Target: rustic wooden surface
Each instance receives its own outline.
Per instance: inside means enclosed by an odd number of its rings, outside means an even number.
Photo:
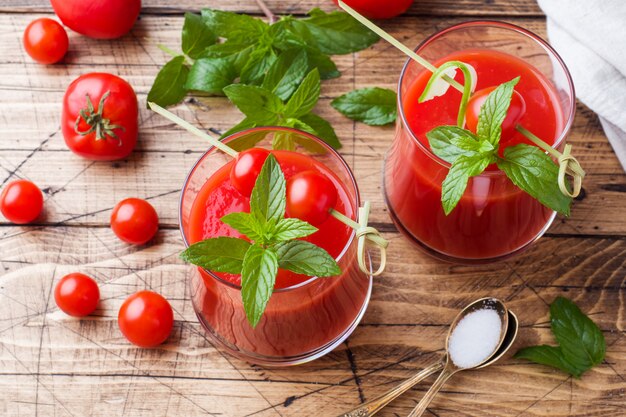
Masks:
[[[593,113],[580,104],[570,140],[587,172],[583,196],[576,201],[571,219],[558,219],[543,238],[525,253],[503,263],[471,267],[443,264],[420,253],[396,232],[388,217],[381,195],[380,173],[383,156],[393,137],[393,128],[374,128],[350,122],[328,106],[331,98],[355,88],[373,85],[394,88],[404,57],[382,42],[367,51],[335,58],[344,76],[325,83],[318,111],[331,120],[344,144],[342,152],[358,178],[363,196],[373,202],[373,220],[392,242],[388,271],[375,281],[371,304],[363,322],[344,345],[314,363],[287,369],[267,369],[247,364],[216,350],[202,332],[189,302],[185,280],[187,269],[176,257],[182,246],[176,219],[179,188],[189,167],[207,147],[201,142],[142,109],[141,134],[137,151],[128,159],[113,163],[94,163],[77,158],[66,149],[59,128],[60,101],[66,87],[77,75],[95,70],[115,72],[133,84],[142,103],[157,71],[167,58],[155,45],[179,46],[182,10],[198,10],[203,5],[258,14],[254,0],[217,1],[144,0],[145,14],[130,34],[117,41],[96,41],[70,33],[71,49],[64,64],[46,67],[32,63],[21,46],[22,30],[31,19],[50,12],[47,0],[1,0],[0,11],[0,182],[25,177],[44,187],[46,214],[39,224],[20,228],[2,221],[0,228],[0,407],[1,416],[332,416],[378,395],[439,357],[449,322],[463,305],[476,298],[492,294],[505,300],[521,319],[521,332],[513,350],[526,345],[552,341],[548,320],[548,305],[558,294],[572,298],[601,326],[608,344],[606,361],[579,380],[550,369],[507,357],[488,369],[462,374],[448,383],[428,411],[433,416],[557,416],[626,415],[626,316],[626,178]],[[469,18],[497,17],[545,34],[544,21],[534,0],[418,0],[407,16],[383,24],[385,28],[412,46],[441,27]],[[171,338],[157,350],[136,349],[126,342],[116,324],[117,310],[127,295],[145,287],[163,293],[174,305],[176,324]],[[117,201],[130,195],[149,199],[161,215],[161,230],[153,242],[140,248],[120,243],[108,228],[109,211]],[[82,320],[71,319],[58,310],[51,296],[53,286],[66,272],[85,271],[99,280],[103,301],[93,317]],[[187,101],[175,111],[203,126],[224,129],[240,119],[240,114],[222,98]],[[270,0],[275,12],[300,14],[315,6],[331,9],[327,0]],[[432,378],[393,403],[381,415],[406,415],[425,391]]]

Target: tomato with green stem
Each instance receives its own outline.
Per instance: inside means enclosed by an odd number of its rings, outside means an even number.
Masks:
[[[43,64],[53,64],[60,61],[68,51],[69,41],[67,33],[63,27],[59,23],[52,19],[48,18],[40,18],[32,21],[26,28],[23,37],[23,44],[26,51],[31,58],[37,62]]]
[[[246,197],[250,197],[257,178],[260,173],[264,163],[271,151],[261,148],[252,148],[243,151],[238,154],[232,167],[230,174],[231,183],[240,193]]]
[[[138,132],[138,107],[136,94],[130,84],[118,76],[106,73],[89,73],[79,77],[70,84],[64,96],[61,126],[65,141],[70,150],[78,155],[91,160],[115,160],[123,158],[130,154],[136,145]]]
[[[57,284],[55,288],[54,295],[56,304],[62,311],[71,316],[80,317],[86,316],[92,313],[97,307],[100,297],[99,289],[97,284],[93,279],[86,275],[81,273],[72,273],[63,277]]]
[[[143,290],[136,293],[128,297],[121,306],[118,316],[118,323],[121,331],[128,340],[135,345],[148,348],[157,346],[164,342],[170,335],[173,325],[173,311],[171,306],[167,300],[160,294],[150,291]]]
[[[110,220],[111,227],[116,236],[126,243],[141,245],[152,239],[158,230],[158,216],[156,211],[150,203],[144,200],[137,198],[128,198],[119,202],[113,209]]]
[[[307,222],[314,226],[318,226],[325,222],[330,214],[330,210],[335,206],[337,199],[337,190],[333,182],[324,175],[316,171],[308,170],[299,173],[293,176],[287,181],[286,188],[286,212],[289,217],[296,218]]]
[[[43,195],[40,189],[31,181],[20,179],[11,182],[7,184],[0,195],[0,210],[6,219],[16,224],[27,224],[37,219],[41,213],[43,208]]]
[[[500,143],[506,143],[515,133],[516,126],[525,113],[526,109],[525,99],[514,89],[507,114],[502,124],[502,131]],[[493,86],[475,92],[471,97],[467,105],[466,116],[466,127],[476,134],[478,123],[478,118],[481,108],[487,99],[490,93],[494,91],[497,86]]]
[[[387,19],[392,18],[406,12],[414,1],[415,0],[389,0],[385,1],[375,0],[343,0],[346,4],[354,9],[358,12],[366,17],[374,19]],[[337,0],[333,0],[335,4],[339,5]]]

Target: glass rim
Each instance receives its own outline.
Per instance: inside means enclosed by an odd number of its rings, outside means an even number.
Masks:
[[[355,192],[355,213],[358,223],[358,209],[360,206],[360,192],[355,178],[351,169],[345,160],[335,149],[319,138],[307,132],[294,128],[279,126],[261,126],[247,129],[231,134],[220,141],[226,143],[242,136],[253,132],[265,130],[269,132],[274,131],[285,131],[294,132],[313,140],[326,149],[340,164],[347,172],[350,180]],[[214,152],[221,152],[214,146],[210,146],[197,160],[187,174],[184,181],[179,200],[179,227],[185,248],[190,246],[183,227],[183,197],[192,176],[203,160],[210,154]],[[321,278],[317,276],[313,276],[306,280],[297,284],[282,288],[274,289],[273,293],[289,292],[307,286]],[[204,268],[201,269],[219,283],[226,285],[234,289],[241,290],[241,285],[235,284],[220,277],[211,271]],[[356,231],[352,228],[350,236],[339,255],[334,258],[337,263],[342,259],[355,239]]]
[[[449,32],[467,27],[480,26],[492,26],[498,28],[511,30],[527,37],[535,41],[548,51],[555,59],[561,67],[566,77],[570,93],[570,110],[559,136],[551,146],[555,148],[559,146],[565,139],[572,126],[576,109],[575,87],[568,68],[561,57],[548,42],[538,35],[531,31],[520,26],[510,23],[501,21],[485,19],[478,19],[455,24],[434,33],[418,44],[414,51],[418,53],[422,48],[426,46],[432,41]],[[420,141],[407,121],[402,100],[402,83],[406,75],[409,65],[413,60],[408,56],[401,72],[397,87],[397,101],[398,111],[401,122],[406,128],[412,140],[433,160],[443,166],[448,168],[452,165],[436,155]],[[477,176],[501,176],[506,174],[498,169],[494,171],[485,171]]]

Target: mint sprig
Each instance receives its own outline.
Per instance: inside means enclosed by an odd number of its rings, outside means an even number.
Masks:
[[[502,132],[502,125],[510,105],[514,87],[519,81],[519,76],[500,85],[489,94],[485,102],[481,107],[478,119],[477,133],[455,126],[439,126],[426,133],[431,149],[435,155],[452,165],[442,185],[442,206],[446,215],[450,214],[462,197],[470,177],[481,174],[490,164],[495,163],[515,185],[539,201],[543,205],[564,215],[569,215],[572,199],[561,192],[558,183],[558,167],[551,158],[538,148],[527,144],[521,144],[504,149],[503,156],[499,157],[499,144]]]
[[[606,343],[601,330],[592,320],[581,311],[575,303],[565,297],[557,297],[550,306],[551,326],[552,332],[559,345],[555,346],[544,345],[527,347],[520,350],[515,354],[514,358],[526,359],[537,363],[555,367],[578,378],[586,371],[599,364],[604,360],[606,349]]]
[[[257,179],[250,198],[250,213],[231,213],[221,218],[222,221],[246,236],[249,240],[237,238],[224,237],[210,238],[194,244],[181,253],[181,258],[188,262],[209,270],[237,274],[241,274],[241,290],[244,307],[249,322],[253,328],[259,323],[273,290],[277,273],[279,268],[305,275],[323,277],[338,275],[341,271],[335,260],[323,249],[309,242],[297,240],[315,233],[318,229],[299,219],[285,218],[286,184],[284,175],[274,155],[269,155]]]

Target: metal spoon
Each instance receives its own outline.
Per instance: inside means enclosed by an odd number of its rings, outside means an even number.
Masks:
[[[493,298],[487,298],[478,300],[467,307],[456,317],[451,326],[446,341],[446,351],[449,352],[449,345],[451,336],[462,318],[475,311],[485,308],[489,308],[495,310],[499,316],[501,321],[500,338],[492,354],[481,362],[474,366],[462,368],[458,366],[450,359],[450,355],[446,353],[446,363],[444,369],[429,390],[412,411],[408,417],[417,417],[422,415],[425,411],[430,403],[448,379],[458,372],[470,369],[474,369],[485,366],[493,360],[495,361],[505,353],[512,343],[515,338],[507,339],[510,315],[506,307],[500,300]],[[515,317],[515,324],[511,323],[517,330],[517,321]],[[506,347],[502,352],[501,349],[504,345]]]
[[[372,416],[402,394],[432,374],[443,369],[447,361],[447,354],[440,360],[425,368],[416,374],[382,395],[350,411],[340,415],[339,417],[367,417]],[[516,337],[518,329],[518,318],[510,311],[508,311],[508,324],[504,340],[491,357],[486,361],[475,368],[477,369],[482,368],[490,365],[504,355],[512,344]],[[470,304],[466,309],[479,302],[485,299]],[[464,313],[462,311],[459,316]]]

